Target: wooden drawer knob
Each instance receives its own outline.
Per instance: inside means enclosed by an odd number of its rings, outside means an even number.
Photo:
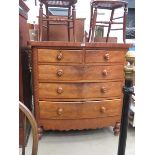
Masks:
[[[102,87],[101,90],[102,93],[106,93],[106,91],[107,91],[105,87]]]
[[[59,87],[57,90],[58,95],[59,94],[62,94],[63,92],[63,88]]]
[[[57,74],[60,78],[63,74],[63,69],[62,71],[61,69],[57,71]]]
[[[101,107],[100,110],[101,113],[105,113],[106,109],[105,107]]]
[[[58,108],[57,113],[58,115],[62,115],[63,111],[63,109],[62,108]]]
[[[107,76],[108,74],[107,70],[103,70],[103,72],[102,72],[104,76]]]
[[[63,58],[63,54],[61,53],[60,52],[57,56],[57,60],[62,60]]]
[[[104,55],[104,59],[107,60],[111,59],[110,58],[109,54],[108,53]]]

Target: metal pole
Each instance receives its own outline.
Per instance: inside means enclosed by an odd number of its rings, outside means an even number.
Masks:
[[[130,103],[132,93],[133,95],[134,93],[133,85],[134,81],[135,70],[134,66],[135,60],[134,55],[128,52],[126,56],[126,60],[130,63],[127,65],[126,65],[124,69],[125,69],[125,85],[123,89],[124,96],[123,100],[122,115],[121,121],[120,134],[119,139],[118,150],[117,155],[125,155],[126,143],[127,136],[128,120],[128,114]]]

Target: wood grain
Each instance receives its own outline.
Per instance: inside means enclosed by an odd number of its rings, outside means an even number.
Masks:
[[[122,105],[122,101],[120,99],[116,99],[114,100],[101,100],[95,101],[77,102],[51,102],[41,101],[39,102],[40,110],[40,118],[43,119],[73,119],[92,118],[105,117],[119,115],[121,112]],[[61,113],[58,112],[61,111]]]
[[[125,61],[124,57],[125,57],[124,53],[125,54],[123,51],[119,51],[115,50],[116,51],[102,50],[90,50],[88,51],[87,49],[86,54],[86,63],[92,63],[103,62],[101,63],[105,62],[109,62],[107,63],[114,62],[123,62]]]
[[[57,130],[61,131],[76,130],[91,129],[94,129],[106,127],[113,126],[115,125],[115,122],[119,122],[121,117],[120,115],[118,116],[109,117],[101,118],[84,119],[65,120],[52,120],[44,119],[40,119],[40,123],[44,130]]]
[[[99,42],[89,43],[85,42],[87,43],[78,42],[56,41],[30,41],[29,40],[28,45],[34,46],[32,47],[45,48],[49,48],[49,47],[60,49],[60,48],[65,49],[67,48],[72,49],[80,49],[85,48],[93,50],[93,49],[97,50],[99,48],[103,50],[104,49],[108,50],[110,49],[114,49],[123,50],[127,52],[128,48],[132,47],[131,46],[131,44],[117,43],[105,43]]]
[[[53,98],[92,98],[97,97],[95,98],[108,97],[117,97],[121,95],[122,91],[122,83],[120,82],[111,82],[107,83],[39,83],[39,97],[40,99]],[[61,94],[60,92],[59,94],[58,90],[60,87],[62,90]],[[102,91],[102,88],[105,88],[105,92]]]
[[[65,63],[63,62],[68,63],[72,62],[76,63],[74,62],[78,63],[82,63],[82,57],[83,59],[82,51],[78,50],[61,50],[45,49],[39,49],[38,52],[38,61],[41,62],[52,62]]]
[[[124,71],[123,73],[122,71],[124,67],[123,65],[110,66],[104,65],[95,65],[97,66],[91,65],[72,65],[68,66],[64,65],[53,65],[47,64],[49,65],[38,65],[39,75],[39,80],[42,81],[46,81],[50,82],[57,81],[72,81],[87,80],[91,80],[91,81],[95,80],[99,80],[116,79],[123,79],[124,75]]]
[[[34,102],[37,121],[38,125],[45,130],[75,130],[102,128],[102,127],[113,126],[120,121],[122,106],[122,99],[123,95],[122,91],[124,80],[124,73],[123,68],[125,61],[125,55],[131,44],[99,43],[85,43],[85,44],[78,42],[52,42],[28,42],[31,44],[34,54],[32,55],[33,63],[33,72]]]

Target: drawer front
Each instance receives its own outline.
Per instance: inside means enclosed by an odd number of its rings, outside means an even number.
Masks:
[[[122,93],[122,82],[110,82],[108,83],[39,83],[39,97],[40,99],[53,98],[91,98],[111,97],[113,97],[120,96]]]
[[[123,65],[107,66],[93,66],[87,65],[83,66],[79,65],[73,66],[67,66],[49,65],[40,65],[38,66],[39,70],[39,79],[41,80],[54,81],[52,80],[59,81],[66,81],[85,80],[95,80],[114,79],[123,79],[124,75],[124,71],[123,70],[124,66]]]
[[[84,71],[84,75],[83,79],[92,80],[97,80],[112,79],[123,79],[124,75],[124,66],[122,65],[104,66],[106,65],[102,66],[101,65],[99,66],[93,66],[87,65],[86,67],[85,65]]]
[[[53,63],[57,62],[58,63],[82,63],[83,59],[83,52],[80,50],[61,50],[45,49],[38,49],[38,61],[41,62],[49,63]]]
[[[87,51],[86,52],[86,63],[101,63],[105,62],[103,63],[107,62],[105,63],[112,62],[124,62],[125,60],[125,52],[121,51],[114,51],[98,50],[89,50]]]
[[[83,75],[83,70],[82,66],[78,65],[74,66],[69,66],[47,65],[40,65],[38,66],[39,74],[39,79],[41,80],[45,80],[49,81],[48,80],[52,82],[53,80],[60,81],[65,80],[69,81],[76,80],[81,80]]]
[[[39,102],[40,112],[40,118],[43,119],[75,119],[88,118],[92,118],[105,117],[112,116],[121,115],[122,101],[119,99],[115,99],[113,100],[96,101],[78,102],[51,102],[41,101]]]

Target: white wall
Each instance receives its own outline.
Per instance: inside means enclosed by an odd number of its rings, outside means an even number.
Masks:
[[[39,4],[38,0],[37,1],[37,6],[35,6],[35,0],[28,0],[24,3],[26,3],[30,10],[29,9],[28,16],[28,23],[33,23],[35,21],[37,24],[38,22],[38,18],[37,17],[39,14]]]
[[[86,18],[85,23],[85,29],[88,33],[89,29],[90,21],[90,1],[92,0],[78,0],[77,5],[76,3],[76,7],[77,17],[82,18]]]

